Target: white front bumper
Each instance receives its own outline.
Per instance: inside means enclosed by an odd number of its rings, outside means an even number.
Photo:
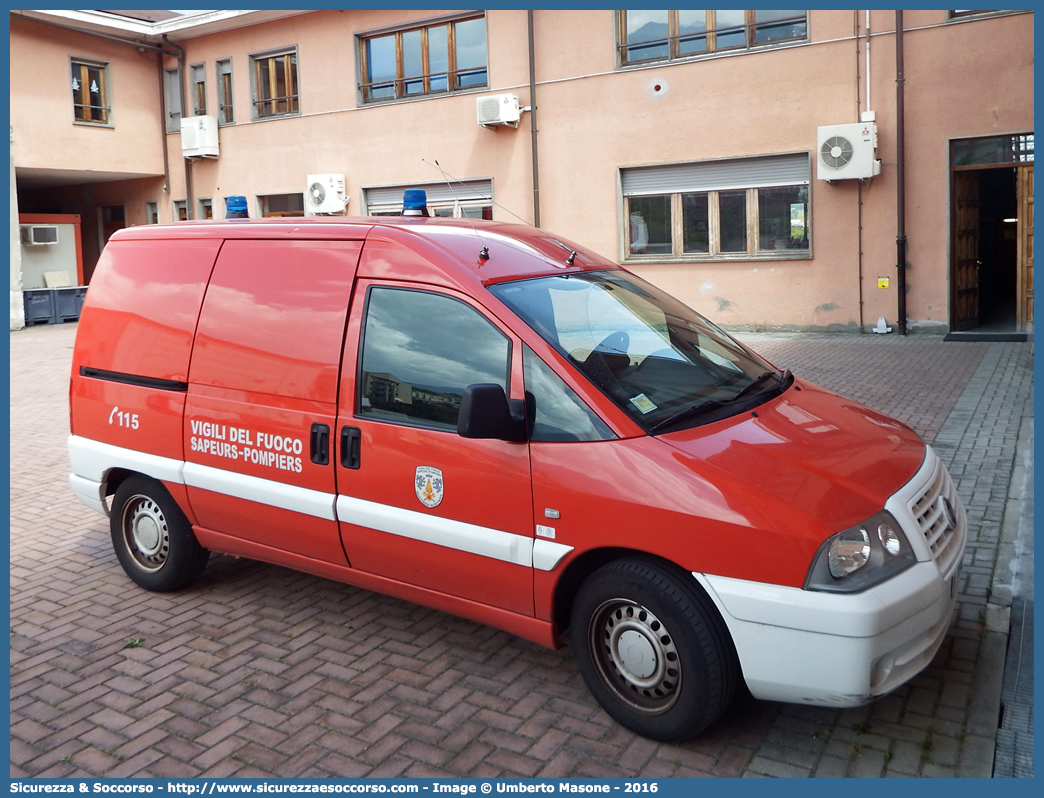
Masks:
[[[717,606],[733,638],[748,688],[755,698],[827,706],[857,706],[892,691],[915,676],[930,663],[946,635],[957,598],[957,576],[966,541],[966,518],[943,466],[929,447],[924,463],[914,478],[885,505],[903,526],[920,562],[871,589],[852,594],[829,593],[694,573]],[[936,543],[939,560],[913,519],[910,508],[921,508],[932,490],[948,497],[955,507],[958,520],[945,548]]]

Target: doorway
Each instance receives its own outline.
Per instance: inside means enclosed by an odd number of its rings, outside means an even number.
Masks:
[[[951,333],[968,333],[986,336],[1015,336],[1022,341],[1033,328],[1032,274],[1033,270],[1033,162],[1032,135],[952,142],[951,289],[950,320]]]

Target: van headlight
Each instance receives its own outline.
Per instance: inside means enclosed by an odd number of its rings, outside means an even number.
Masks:
[[[864,522],[836,534],[825,541],[815,556],[804,585],[805,589],[821,591],[846,593],[862,591],[887,579],[915,564],[916,557],[898,523],[890,513],[882,511]]]

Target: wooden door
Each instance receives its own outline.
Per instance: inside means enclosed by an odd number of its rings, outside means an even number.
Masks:
[[[953,172],[954,213],[953,218],[953,249],[951,329],[959,331],[977,327],[979,322],[979,180],[976,172]]]
[[[1033,294],[1034,266],[1033,244],[1034,236],[1034,169],[1033,164],[1017,168],[1018,221],[1017,230],[1017,322],[1019,331],[1032,331],[1034,318],[1034,298]]]

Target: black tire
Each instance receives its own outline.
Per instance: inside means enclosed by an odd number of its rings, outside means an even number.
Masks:
[[[632,731],[657,741],[674,742],[694,737],[723,715],[733,698],[739,678],[738,662],[730,635],[715,607],[691,575],[658,561],[631,559],[612,562],[592,573],[580,587],[572,606],[570,635],[580,673],[598,702],[612,718]]]
[[[150,591],[165,592],[176,590],[195,580],[205,568],[210,553],[199,544],[186,517],[165,487],[158,481],[138,474],[124,479],[115,493],[110,514],[110,529],[113,546],[120,564],[133,581]]]

